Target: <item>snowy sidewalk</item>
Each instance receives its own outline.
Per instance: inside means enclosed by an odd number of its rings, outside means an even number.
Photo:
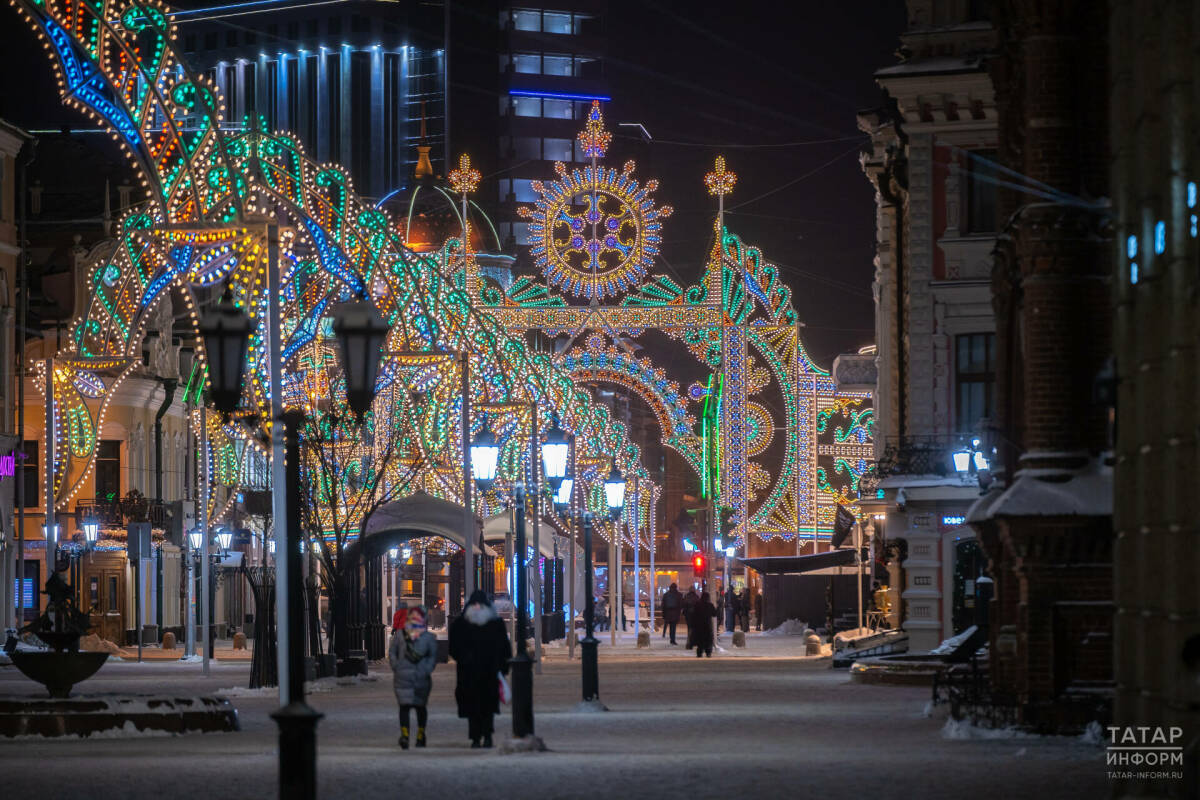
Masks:
[[[397,722],[390,672],[376,665],[368,680],[325,683],[307,699],[324,717],[318,726],[318,776],[321,798],[361,797],[618,798],[630,800],[820,797],[824,800],[920,796],[934,800],[1102,797],[1108,793],[1102,748],[1079,739],[983,738],[948,727],[942,709],[925,716],[928,688],[867,686],[850,683],[845,672],[830,670],[826,660],[785,658],[799,637],[769,637],[752,633],[747,651],[762,657],[717,656],[705,660],[663,645],[638,653],[631,633],[617,648],[601,644],[600,692],[609,713],[579,713],[581,666],[552,652],[534,681],[535,724],[551,752],[515,755],[468,749],[466,723],[455,714],[453,665],[437,666],[430,701],[429,749],[402,751],[396,746]],[[277,728],[269,715],[280,706],[275,691],[230,691],[244,729],[236,733],[154,738],[143,745],[119,740],[0,740],[0,769],[4,769],[6,797],[134,798],[263,798],[276,796]],[[110,663],[83,687],[90,692],[210,693],[247,685],[248,664],[215,663],[207,680],[198,664]],[[0,668],[0,694],[31,694],[39,689],[12,668]],[[512,734],[508,707],[496,720],[498,745]],[[53,769],[31,769],[29,764],[52,764]]]

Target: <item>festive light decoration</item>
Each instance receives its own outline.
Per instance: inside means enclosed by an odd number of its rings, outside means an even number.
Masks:
[[[539,402],[575,437],[583,454],[615,460],[626,472],[639,472],[638,452],[605,408],[576,388],[568,371],[533,352],[477,303],[476,293],[444,277],[452,243],[426,256],[408,250],[387,213],[358,199],[349,176],[339,166],[312,162],[289,133],[269,131],[262,119],[248,118],[237,129],[224,123],[221,93],[178,58],[169,13],[156,2],[42,2],[30,0],[15,3],[36,32],[47,41],[65,101],[84,110],[112,133],[137,165],[150,201],[121,219],[114,254],[88,272],[89,301],[85,313],[72,323],[69,342],[42,383],[54,394],[58,444],[53,470],[57,505],[62,508],[82,489],[93,468],[96,440],[115,392],[138,365],[148,322],[167,297],[198,326],[192,287],[224,287],[252,322],[242,404],[260,420],[269,418],[266,345],[268,222],[280,225],[278,248],[283,284],[275,290],[282,307],[285,407],[344,409],[347,391],[333,344],[329,316],[334,305],[357,296],[369,299],[389,325],[387,356],[380,367],[375,401],[367,419],[375,441],[401,441],[405,455],[383,481],[408,482],[455,501],[461,488],[447,465],[461,463],[457,364],[452,359],[411,357],[410,353],[465,352],[471,364],[473,402]],[[216,481],[232,489],[247,477],[252,463],[264,455],[259,440],[268,424],[207,417],[207,462]],[[352,442],[339,452],[348,482],[370,467],[369,444]],[[206,358],[200,349],[186,393],[197,398],[206,379]],[[472,192],[480,177],[464,157],[455,182],[461,194]],[[209,511],[214,523],[230,507],[235,491],[211,494]],[[525,467],[519,456],[500,465],[498,482],[508,482]]]
[[[700,283],[685,288],[666,276],[649,274],[661,240],[662,212],[656,213],[650,196],[657,182],[639,186],[629,163],[619,172],[599,163],[608,150],[598,103],[593,106],[580,140],[593,164],[571,171],[557,164],[558,180],[533,184],[540,198],[522,214],[530,220],[530,251],[541,277],[517,276],[506,291],[484,285],[480,296],[496,319],[515,335],[534,329],[553,335],[568,333],[584,343],[555,356],[578,383],[610,385],[640,398],[655,413],[663,443],[678,451],[702,478],[702,487],[733,512],[735,546],[742,547],[749,532],[763,539],[829,536],[837,504],[854,504],[860,478],[874,466],[869,455],[871,425],[863,423],[856,428],[867,440],[832,440],[817,415],[832,408],[870,420],[868,394],[839,392],[828,373],[815,365],[803,349],[790,290],[760,252],[721,226]],[[663,370],[644,357],[635,357],[618,342],[639,337],[655,330],[683,345],[710,378],[681,392],[674,375],[688,373],[684,363]],[[738,180],[721,156],[705,179],[706,188],[722,202]],[[572,306],[571,296],[594,300],[614,298],[608,306]],[[600,236],[600,225],[619,225],[620,235],[612,242]],[[629,258],[643,241],[650,243],[648,257],[636,261]]]
[[[475,191],[481,178],[479,171],[472,168],[469,155],[465,154],[460,155],[458,167],[450,172],[448,177],[453,191],[460,194],[469,194]]]
[[[505,290],[484,276],[470,251],[466,220],[461,236],[414,253],[386,211],[362,202],[343,168],[310,160],[290,133],[269,131],[262,119],[249,118],[235,129],[226,123],[221,93],[177,57],[169,12],[158,3],[16,0],[54,60],[63,99],[103,125],[136,163],[149,201],[120,220],[114,253],[86,276],[91,299],[42,385],[53,392],[57,436],[53,483],[60,508],[79,492],[93,469],[96,440],[115,392],[138,366],[149,319],[168,298],[197,325],[193,287],[225,287],[252,322],[242,407],[268,418],[266,315],[267,220],[278,225],[286,407],[345,407],[345,384],[332,342],[329,309],[356,296],[368,299],[390,327],[368,421],[374,442],[400,441],[404,454],[382,479],[459,500],[461,449],[458,365],[446,352],[467,353],[473,405],[539,403],[544,431],[554,417],[575,439],[582,507],[602,515],[608,510],[603,483],[612,464],[639,486],[637,508],[625,504],[639,542],[644,497],[659,498],[624,428],[582,385],[619,384],[651,405],[667,444],[705,475],[721,506],[731,508],[737,547],[752,533],[763,539],[829,535],[837,504],[853,504],[861,477],[872,468],[869,397],[841,392],[804,352],[791,294],[774,266],[719,223],[703,278],[691,287],[651,273],[671,209],[654,204],[657,181],[638,182],[632,161],[619,170],[600,164],[613,140],[594,101],[578,141],[591,164],[570,170],[556,163],[556,180],[533,184],[540,198],[522,214],[530,220],[530,251],[541,277],[519,276]],[[264,454],[258,430],[208,414],[208,465],[219,483],[235,489]],[[471,420],[470,439],[489,425],[499,441],[495,487],[480,500],[485,509],[501,504],[511,483],[528,470],[528,425],[519,414],[489,413]],[[685,356],[668,371],[630,353],[624,342],[658,331]],[[524,341],[528,330],[587,335],[586,345],[554,356],[531,351]],[[337,455],[350,483],[372,468],[370,444],[347,441]],[[721,201],[735,187],[736,177],[719,157],[704,184]],[[481,179],[464,155],[449,179],[464,202]],[[185,394],[198,396],[207,378],[202,350]],[[236,495],[210,496],[210,519],[219,520]],[[676,379],[689,357],[691,373]],[[690,404],[708,404],[699,418]],[[572,305],[580,297],[597,305]]]
[[[583,149],[583,153],[586,157],[594,159],[604,158],[612,139],[612,134],[605,129],[599,99],[594,99],[590,108],[585,129],[578,134],[578,139]]]
[[[704,178],[709,194],[722,197],[731,193],[737,181],[737,175],[731,171],[727,171],[724,156],[716,156],[714,170],[706,174]]]

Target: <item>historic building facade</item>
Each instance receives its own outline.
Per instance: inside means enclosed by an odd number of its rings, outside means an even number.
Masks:
[[[964,524],[968,508],[978,498],[987,455],[971,456],[964,472],[957,471],[953,453],[976,447],[994,413],[996,345],[990,286],[997,222],[993,174],[998,139],[997,110],[985,58],[995,44],[993,27],[968,3],[909,1],[909,28],[902,36],[901,63],[878,70],[876,78],[891,100],[890,106],[860,114],[859,127],[871,136],[871,151],[862,158],[863,170],[876,189],[877,215],[876,298],[877,386],[875,401],[879,479],[862,505],[904,558],[903,584],[891,587],[913,650],[929,649],[974,621],[974,584],[982,566],[974,532]]]
[[[19,613],[17,597],[17,546],[13,521],[15,477],[15,460],[12,456],[17,440],[14,426],[15,412],[14,372],[16,335],[15,292],[21,252],[20,241],[18,192],[22,181],[22,151],[31,138],[25,131],[0,119],[0,628],[15,627]]]

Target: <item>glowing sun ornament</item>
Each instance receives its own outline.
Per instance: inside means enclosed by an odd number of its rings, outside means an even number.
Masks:
[[[560,161],[554,165],[559,180],[532,183],[533,190],[542,195],[533,208],[521,207],[517,213],[530,220],[529,235],[530,252],[548,283],[578,297],[596,299],[623,294],[640,284],[660,252],[662,221],[674,211],[670,206],[656,207],[651,196],[658,186],[656,179],[642,184],[633,177],[635,162],[626,162],[620,171],[594,163],[605,154],[612,135],[604,130],[598,102],[593,105],[586,128],[578,136],[585,153],[593,159],[593,166],[569,170]]]

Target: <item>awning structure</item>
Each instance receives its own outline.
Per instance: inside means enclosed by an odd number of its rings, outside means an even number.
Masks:
[[[410,495],[379,507],[368,522],[364,536],[352,543],[350,547],[362,547],[364,541],[387,541],[393,543],[408,538],[417,538],[434,535],[443,537],[466,549],[464,530],[467,519],[465,509],[460,505],[428,494],[423,491],[418,491]],[[495,555],[491,549],[476,540],[474,552]],[[376,548],[383,545],[368,545],[367,554],[371,556],[378,555]],[[478,538],[481,530],[478,521],[474,519],[472,528]]]
[[[819,570],[855,565],[854,549],[839,549],[810,555],[748,558],[737,559],[742,563],[762,574],[794,574],[811,573]]]

